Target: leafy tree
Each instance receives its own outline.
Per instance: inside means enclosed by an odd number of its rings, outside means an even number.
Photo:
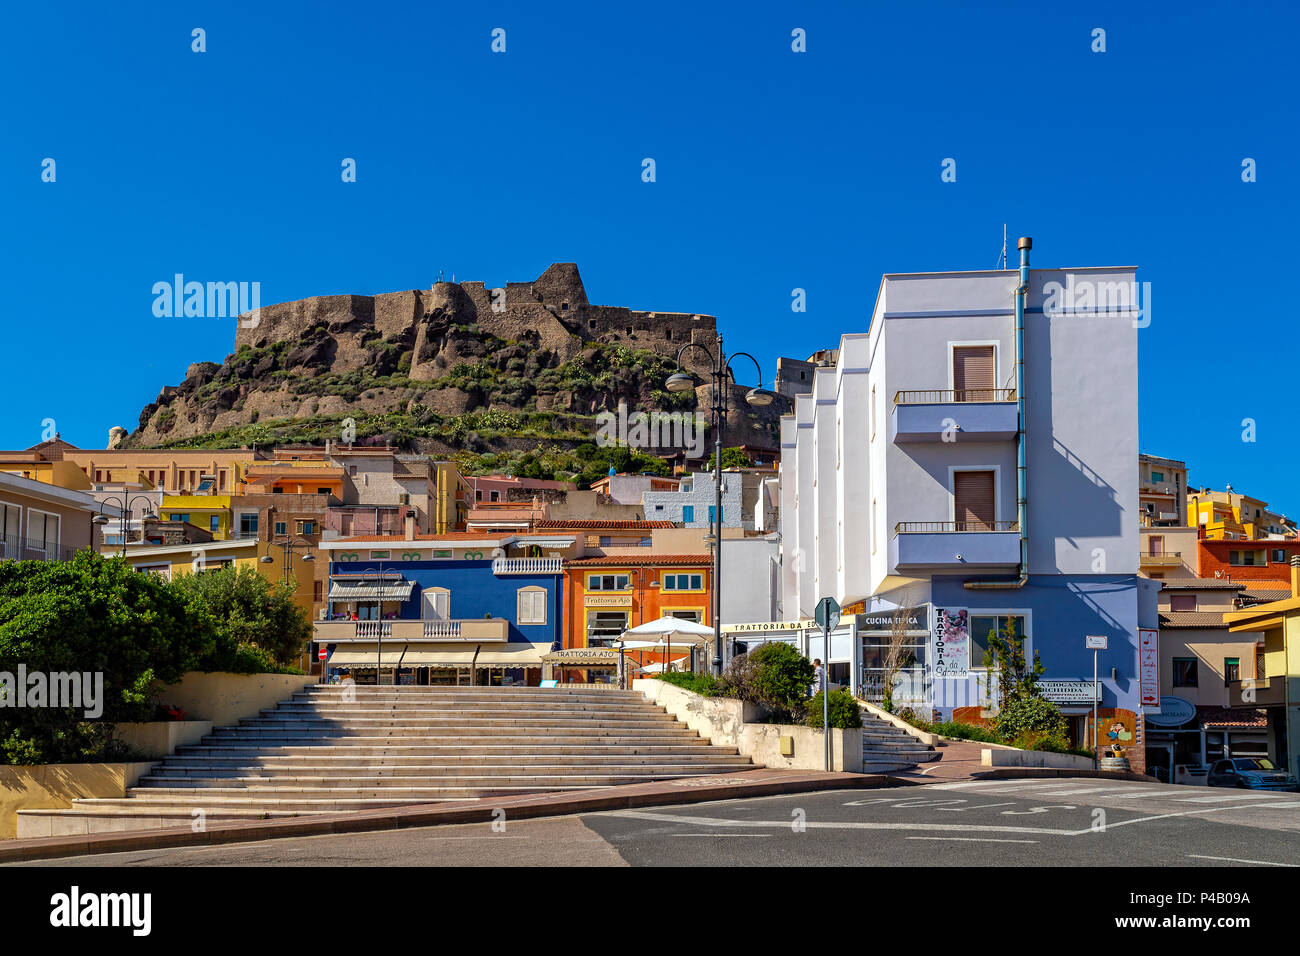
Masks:
[[[996,732],[1008,743],[1027,736],[1034,737],[1039,736],[1064,742],[1067,730],[1066,721],[1056,705],[1040,696],[1024,696],[1006,703],[999,711],[994,721]]]
[[[217,643],[204,669],[252,672],[274,669],[274,665],[287,665],[297,660],[305,643],[311,636],[312,626],[307,614],[293,600],[294,589],[282,583],[273,584],[251,567],[230,567],[178,577],[173,585],[216,620]]]
[[[7,763],[51,763],[103,759],[120,750],[111,740],[113,722],[149,719],[156,682],[174,682],[212,653],[218,640],[212,616],[189,602],[186,595],[157,576],[135,571],[119,558],[107,559],[85,550],[66,562],[0,562],[0,670],[16,677],[22,664],[28,672],[102,674],[102,715],[87,720],[88,708],[0,707],[0,754]]]
[[[722,469],[735,468],[744,468],[753,467],[753,461],[738,447],[728,447],[722,449]],[[717,456],[716,452],[710,455],[705,471],[714,471]]]
[[[1032,666],[1028,663],[1024,651],[1023,638],[1017,634],[1015,617],[1008,616],[1003,628],[990,630],[984,663],[991,671],[996,669],[999,709],[1024,698],[1039,697],[1037,684],[1046,670],[1035,651]]]

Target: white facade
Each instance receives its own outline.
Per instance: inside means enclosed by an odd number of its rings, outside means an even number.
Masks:
[[[682,479],[676,491],[644,492],[641,500],[646,520],[667,520],[684,527],[709,529],[711,523],[710,514],[715,505],[715,485],[713,472],[699,472]],[[753,529],[752,515],[745,517],[743,505],[744,474],[724,470],[722,474],[722,527]]]

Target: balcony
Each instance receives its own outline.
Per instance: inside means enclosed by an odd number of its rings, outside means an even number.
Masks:
[[[0,560],[66,561],[71,559],[79,549],[71,547],[62,547],[40,541],[27,539],[14,535],[0,535]],[[116,548],[121,549],[119,544]]]
[[[896,392],[889,425],[890,440],[897,443],[938,442],[988,442],[1014,439],[1018,435],[1019,421],[1015,389],[994,389],[934,390],[910,390]]]
[[[1020,553],[1018,522],[931,522],[901,522],[896,525],[890,544],[890,564],[898,570],[1006,570],[1019,565]]]
[[[443,642],[486,643],[506,642],[509,638],[508,621],[503,618],[477,618],[479,619],[413,620],[318,621],[314,626],[314,640],[318,643],[372,643],[380,640],[406,643]]]
[[[492,565],[493,575],[557,574],[563,572],[563,559],[558,557],[525,557],[523,558],[494,558]]]
[[[1181,552],[1165,552],[1158,554],[1140,553],[1140,568],[1169,568],[1178,567],[1183,564]]]

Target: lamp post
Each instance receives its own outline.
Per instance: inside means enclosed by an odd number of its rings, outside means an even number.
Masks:
[[[682,346],[677,352],[677,371],[666,380],[666,388],[673,392],[693,391],[695,387],[694,377],[681,369],[681,358],[687,349],[699,349],[709,357],[712,382],[710,401],[715,435],[715,504],[710,525],[715,538],[713,553],[713,615],[715,636],[713,652],[713,673],[720,676],[722,670],[721,603],[722,503],[722,432],[728,405],[728,383],[734,383],[734,374],[729,360],[722,347],[722,336],[716,335],[716,353],[697,343],[690,342]],[[738,352],[734,357],[743,356],[753,362],[758,372],[758,386],[747,391],[745,398],[748,405],[762,407],[772,404],[775,396],[762,388],[761,366],[753,356],[746,352]]]
[[[142,513],[142,530],[144,520],[153,516],[152,501],[148,495],[142,494],[134,495],[124,492],[119,496],[106,496],[100,503],[100,513],[92,519],[92,523],[101,526],[108,525],[109,519],[103,512],[104,506],[109,503],[113,503],[118,506],[121,512],[122,533],[121,556],[125,558],[127,541],[129,534],[131,519],[131,509],[136,500],[141,500],[145,502],[145,507]]]
[[[378,608],[379,617],[376,622],[377,660],[376,686],[382,685],[382,647],[383,625],[382,611],[384,583],[388,575],[395,575],[398,581],[405,581],[401,572],[393,568],[383,570],[381,562],[378,576],[380,581],[379,589]]]
[[[259,563],[266,564],[273,564],[274,560],[270,553],[270,548],[274,545],[278,545],[282,552],[282,581],[286,587],[290,584],[290,571],[292,563],[292,558],[298,545],[302,546],[305,552],[300,559],[304,562],[309,563],[315,562],[315,556],[308,550],[313,544],[305,539],[282,536],[274,536],[268,543],[268,553],[259,558]],[[294,577],[294,592],[297,593],[297,581]],[[310,659],[306,665],[310,669]],[[322,675],[325,669],[322,663]]]

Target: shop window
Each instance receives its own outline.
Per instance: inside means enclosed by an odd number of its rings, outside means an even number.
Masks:
[[[1235,682],[1240,680],[1240,662],[1239,658],[1224,658],[1224,671],[1225,683]]]
[[[1198,660],[1194,658],[1173,658],[1173,687],[1198,687]]]

